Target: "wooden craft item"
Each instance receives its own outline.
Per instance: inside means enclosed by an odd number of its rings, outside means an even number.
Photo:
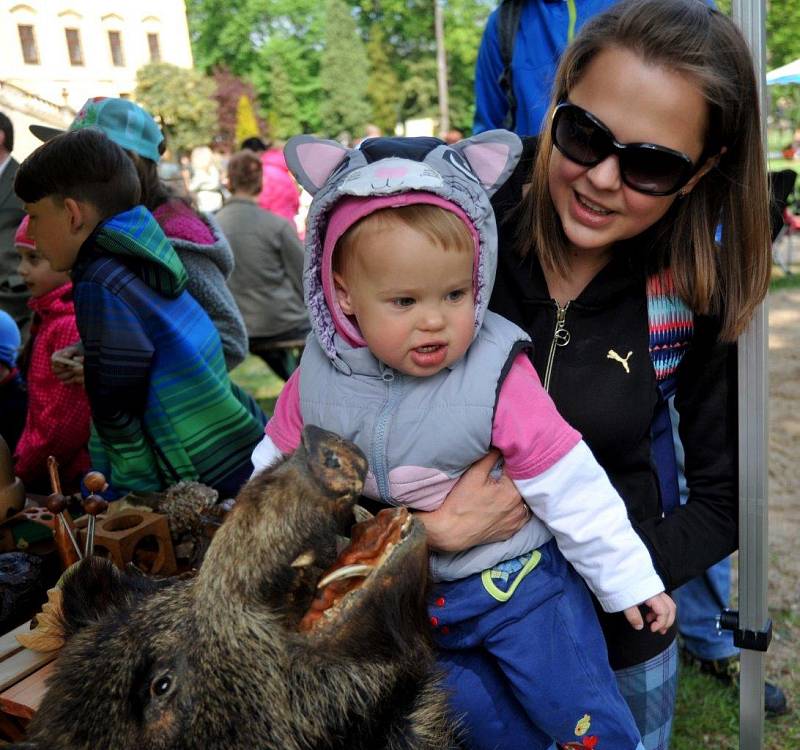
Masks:
[[[49,456],[47,460],[48,470],[50,477],[52,493],[47,500],[47,508],[59,518],[54,530],[54,539],[56,548],[64,570],[81,559],[82,555],[74,535],[72,519],[67,509],[67,498],[62,494],[60,481],[58,473],[58,463],[54,456]]]
[[[148,559],[145,572],[154,575],[168,576],[176,573],[177,567],[167,519],[164,515],[144,511],[132,510],[109,515],[100,515],[96,517],[94,535],[94,554],[106,556],[122,570],[129,562],[142,566],[142,560],[135,559],[142,551],[140,544],[146,539],[151,538],[157,547],[152,554],[152,559]],[[77,530],[84,545],[87,539],[88,530],[85,526]]]

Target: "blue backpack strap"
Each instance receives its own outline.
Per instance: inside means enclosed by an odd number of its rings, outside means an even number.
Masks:
[[[671,513],[680,503],[677,462],[676,458],[672,423],[669,408],[669,399],[675,394],[677,381],[676,372],[693,335],[693,312],[676,294],[672,277],[668,269],[648,278],[647,283],[649,350],[657,381],[659,394],[655,413],[651,426],[651,451],[661,490],[662,511],[665,515]]]

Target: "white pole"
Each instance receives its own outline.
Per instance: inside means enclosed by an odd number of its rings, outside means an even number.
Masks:
[[[740,697],[740,750],[761,750],[763,741],[764,719],[764,651],[768,642],[767,576],[768,562],[768,487],[767,458],[768,434],[768,379],[767,358],[768,336],[768,306],[765,300],[738,343],[739,474],[739,612],[737,636],[742,639]],[[762,129],[766,154],[765,35],[765,0],[732,0],[732,16],[749,42],[753,55],[761,104]]]

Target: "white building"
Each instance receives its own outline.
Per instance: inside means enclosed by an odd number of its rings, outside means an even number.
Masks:
[[[0,0],[0,110],[8,114],[15,126],[15,155],[19,160],[39,144],[28,132],[28,124],[35,122],[57,126],[66,125],[85,100],[94,96],[130,97],[135,91],[137,69],[151,61],[161,61],[184,67],[193,65],[184,0]]]

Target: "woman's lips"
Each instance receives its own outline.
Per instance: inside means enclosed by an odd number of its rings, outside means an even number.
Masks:
[[[592,201],[573,190],[570,205],[570,212],[574,220],[586,226],[593,228],[600,228],[605,226],[613,220],[615,212],[600,205]]]

